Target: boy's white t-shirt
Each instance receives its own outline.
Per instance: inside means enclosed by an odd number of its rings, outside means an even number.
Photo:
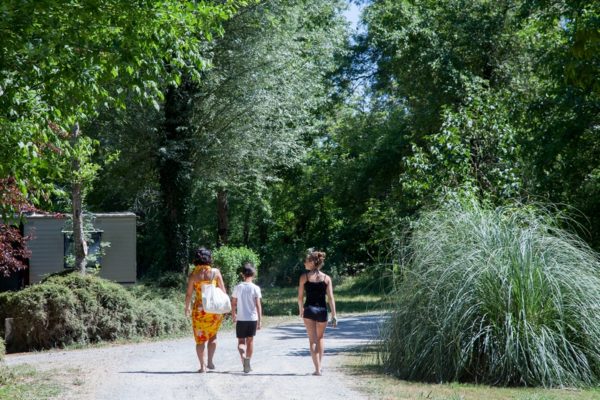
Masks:
[[[238,321],[258,321],[258,314],[255,300],[262,297],[260,287],[253,283],[249,282],[243,282],[235,286],[232,296],[237,299],[237,305],[236,309]]]

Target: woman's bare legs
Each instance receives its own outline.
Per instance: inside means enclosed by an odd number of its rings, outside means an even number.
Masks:
[[[203,344],[196,344],[196,351],[200,364],[200,368],[198,372],[206,372],[206,366],[204,360],[204,355],[205,343],[201,343]]]
[[[215,367],[213,363],[213,359],[214,355],[217,345],[217,336],[215,335],[214,337],[210,338],[207,345],[208,351],[208,358],[207,367],[210,369],[214,369]]]
[[[327,323],[325,322],[317,322],[313,320],[304,318],[304,322],[307,332],[309,339],[309,346],[311,355],[315,369],[314,375],[321,375],[321,370],[322,360],[324,352],[324,333]]]
[[[319,369],[319,373],[323,372],[322,371],[322,361],[324,353],[324,333],[327,326],[327,322],[317,322],[316,325],[317,337],[318,345],[318,349]]]

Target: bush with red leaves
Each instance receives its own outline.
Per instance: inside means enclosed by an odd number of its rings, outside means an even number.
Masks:
[[[8,277],[14,272],[27,268],[25,261],[30,255],[30,251],[26,248],[26,242],[31,238],[27,237],[23,237],[19,229],[7,224],[0,222],[0,276]],[[31,212],[37,209],[28,203],[25,197],[19,190],[14,179],[10,177],[4,179],[0,179],[0,202],[3,208],[3,213],[10,211],[19,214],[26,212]]]
[[[14,272],[27,268],[25,261],[31,254],[27,248],[26,243],[29,237],[24,237],[17,228],[3,224],[0,224],[0,276],[8,277]]]

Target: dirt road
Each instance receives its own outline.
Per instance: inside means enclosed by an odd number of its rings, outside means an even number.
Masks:
[[[61,375],[66,391],[60,397],[64,399],[130,400],[189,399],[240,399],[244,400],[267,399],[353,400],[367,398],[351,389],[349,378],[340,373],[336,367],[340,362],[340,355],[351,351],[354,347],[371,342],[376,338],[382,316],[374,314],[341,318],[337,329],[327,328],[323,377],[312,376],[313,367],[308,350],[308,342],[302,322],[270,328],[265,328],[257,334],[251,373],[244,375],[237,350],[234,332],[221,332],[215,359],[216,371],[203,374],[197,373],[198,363],[194,350],[193,337],[188,338],[148,343],[114,346],[104,348],[7,355],[7,365],[29,364],[43,370],[63,371]]]

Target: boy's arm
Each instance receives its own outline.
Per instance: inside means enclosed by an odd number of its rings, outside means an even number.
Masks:
[[[257,297],[255,301],[256,302],[257,314],[258,314],[257,329],[261,330],[262,315],[262,311],[261,298],[259,297]]]
[[[236,322],[237,301],[237,299],[236,297],[232,297],[232,302],[231,300],[232,306],[232,312],[231,310],[232,316],[232,322]]]

